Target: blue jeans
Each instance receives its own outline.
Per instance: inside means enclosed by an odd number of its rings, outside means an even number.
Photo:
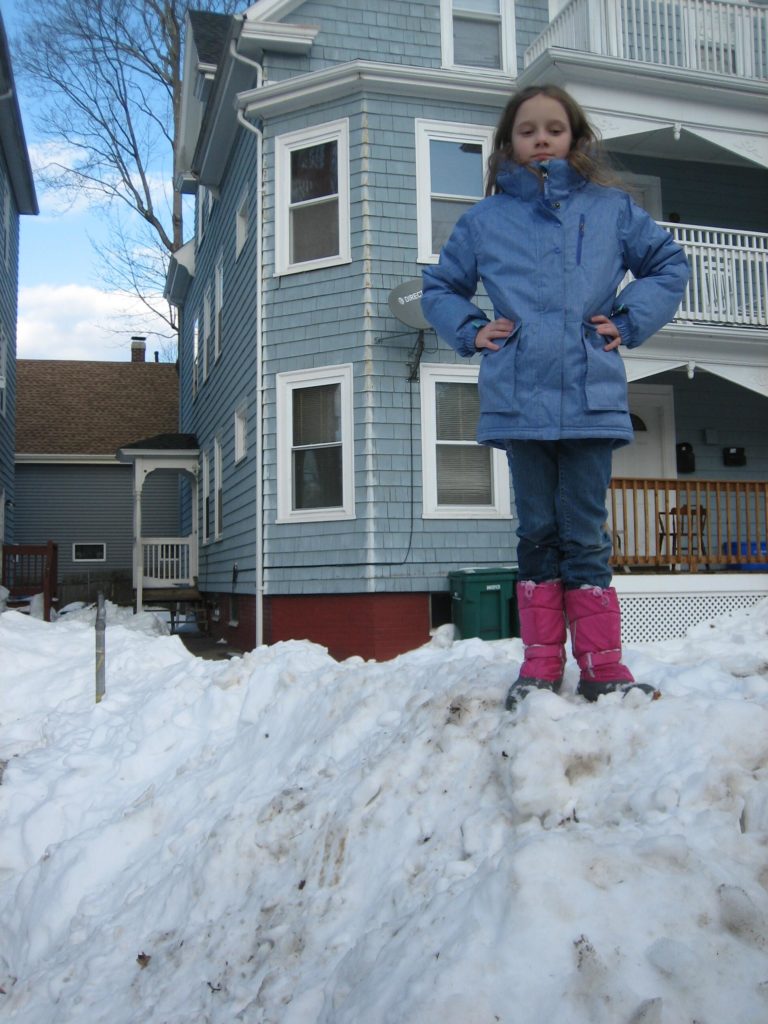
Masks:
[[[606,495],[611,476],[613,440],[600,438],[547,441],[507,441],[507,452],[513,483],[519,523],[517,534],[519,539],[517,555],[520,579],[541,582],[560,578],[568,589],[588,585],[609,587],[612,575],[609,565],[611,541],[605,527],[607,518]]]

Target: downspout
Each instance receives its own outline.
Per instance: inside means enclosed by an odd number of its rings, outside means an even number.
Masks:
[[[263,477],[264,473],[263,418],[263,183],[263,133],[261,128],[246,119],[242,109],[237,107],[237,121],[243,127],[257,136],[257,153],[256,162],[257,176],[256,218],[257,222],[256,277],[257,308],[256,315],[256,482],[255,594],[256,604],[256,647],[264,643],[263,607],[264,571]],[[230,47],[231,56],[255,69],[257,74],[256,89],[263,85],[263,68],[261,64],[237,52],[235,40]]]

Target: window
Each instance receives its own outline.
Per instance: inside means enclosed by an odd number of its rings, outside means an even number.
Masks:
[[[210,460],[207,452],[203,451],[201,455],[202,499],[202,540],[203,544],[207,544],[210,539],[211,505],[210,496]]]
[[[75,542],[72,547],[72,562],[102,562],[106,561],[106,543],[80,542]]]
[[[223,258],[221,255],[216,263],[214,282],[214,296],[213,353],[214,361],[218,360],[221,350],[223,331],[224,274],[223,267]]]
[[[348,122],[343,120],[316,128],[278,137],[276,144],[276,274],[290,273],[350,262],[348,136]]]
[[[7,348],[7,340],[1,324],[0,327],[0,415],[5,416],[7,407],[7,363],[8,359]]]
[[[222,447],[219,438],[214,438],[214,494],[215,498],[214,511],[214,535],[217,540],[221,538],[223,529],[223,483],[222,460]]]
[[[416,156],[418,259],[423,262],[436,262],[441,248],[459,217],[484,195],[485,170],[492,146],[494,128],[416,119]]]
[[[242,460],[247,455],[247,410],[246,406],[241,406],[235,411],[234,418],[234,459],[236,463]]]
[[[477,385],[477,367],[445,365],[423,365],[421,374],[422,390],[423,508],[424,518],[498,518],[511,516],[508,469],[505,455],[499,450],[477,444],[475,439],[479,408]]]
[[[209,283],[205,290],[203,304],[202,350],[202,377],[203,381],[207,380],[209,371],[209,356],[211,332],[211,287]]]
[[[277,375],[278,483],[278,521],[338,520],[354,518],[353,461],[352,366],[346,365]]]
[[[447,66],[501,71],[509,75],[516,74],[516,58],[514,0],[441,0],[441,27],[443,62]]]
[[[237,258],[244,247],[248,238],[249,230],[249,196],[247,187],[244,191],[237,209],[235,221],[235,244],[236,250],[235,254]]]
[[[197,240],[198,245],[201,243],[207,223],[210,217],[214,204],[215,194],[213,190],[207,187],[201,185],[198,189],[197,198],[197,206],[196,210],[197,216],[196,226]]]
[[[199,376],[199,365],[200,357],[199,344],[200,340],[199,331],[199,318],[196,317],[193,323],[192,339],[193,349],[192,378],[192,392],[193,396],[196,394],[200,383]]]

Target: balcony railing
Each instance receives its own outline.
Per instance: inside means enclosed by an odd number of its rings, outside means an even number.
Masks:
[[[674,223],[663,223],[685,250],[690,264],[691,278],[675,320],[679,321],[765,328],[768,324],[768,234],[741,232]]]
[[[190,585],[192,584],[194,575],[191,563],[192,538],[143,538],[141,542],[143,574],[142,585],[145,589]]]
[[[768,9],[751,4],[718,0],[571,0],[527,50],[525,56],[526,66],[548,49],[556,47],[578,50],[628,60],[747,78],[768,80]]]
[[[650,570],[655,568],[696,570],[717,568],[744,571],[768,571],[768,481],[673,480],[630,478],[614,478],[610,485],[608,499],[608,526],[614,541],[613,566]]]

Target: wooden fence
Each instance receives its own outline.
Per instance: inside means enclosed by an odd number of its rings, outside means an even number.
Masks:
[[[23,604],[38,593],[43,595],[45,620],[50,621],[52,605],[56,597],[58,569],[58,549],[54,542],[48,541],[46,545],[6,545],[2,547],[2,559],[0,563],[0,582],[10,593],[10,604]]]
[[[768,481],[673,480],[634,478],[616,478],[611,482],[608,498],[608,525],[614,544],[612,563],[615,567],[638,568],[685,568],[691,571],[725,567],[740,571],[768,571],[766,544],[768,533]]]

